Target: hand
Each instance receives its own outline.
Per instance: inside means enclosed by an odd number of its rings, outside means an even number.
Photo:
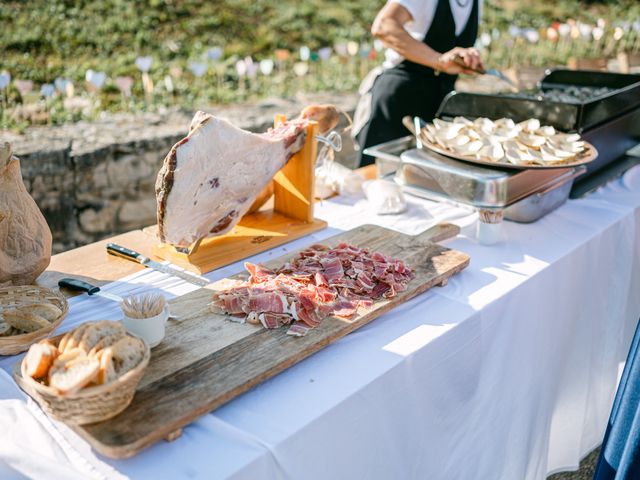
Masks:
[[[466,48],[456,47],[451,50],[441,55],[438,60],[435,69],[448,74],[454,74],[463,73],[470,74],[474,73],[474,70],[483,70],[484,68],[479,52],[474,48]],[[462,60],[466,68],[458,64],[453,60],[457,57]]]

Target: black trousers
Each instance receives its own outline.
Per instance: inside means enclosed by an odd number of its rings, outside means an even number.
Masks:
[[[418,116],[427,121],[432,121],[445,95],[453,90],[456,76],[446,75],[434,75],[432,70],[410,71],[395,67],[385,71],[376,80],[372,89],[372,109],[369,121],[358,134],[356,138],[360,147],[360,167],[373,163],[375,158],[361,154],[365,148],[407,135],[409,131],[402,125],[402,117],[407,116]]]

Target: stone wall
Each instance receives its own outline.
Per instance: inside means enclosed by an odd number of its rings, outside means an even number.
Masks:
[[[95,121],[58,126],[29,128],[23,135],[7,132],[0,132],[1,139],[12,143],[16,155],[20,158],[23,177],[26,186],[45,216],[52,231],[56,253],[120,233],[150,225],[155,223],[155,178],[165,156],[172,146],[187,133],[192,113],[175,110],[157,114],[119,114],[106,116]],[[355,95],[312,96],[289,101],[269,100],[254,104],[205,110],[228,119],[238,126],[253,131],[264,131],[272,125],[274,113],[284,112],[292,118],[308,103],[333,103],[352,114],[357,99]],[[344,137],[345,149],[338,160],[353,167],[355,156],[350,140]]]

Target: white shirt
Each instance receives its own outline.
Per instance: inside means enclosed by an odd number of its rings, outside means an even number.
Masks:
[[[388,3],[396,3],[404,7],[412,15],[412,20],[405,24],[405,30],[415,39],[422,41],[430,27],[436,11],[438,0],[388,0]],[[460,1],[450,0],[449,1],[455,25],[455,31],[456,35],[460,35],[463,31],[469,19],[473,5],[473,0]],[[385,56],[384,68],[390,68],[402,62],[405,59],[395,51],[391,49],[387,49]],[[478,0],[478,6],[479,18],[481,18],[482,0]],[[461,2],[463,6],[459,5]]]

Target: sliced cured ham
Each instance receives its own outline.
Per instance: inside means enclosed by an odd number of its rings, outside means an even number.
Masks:
[[[304,119],[286,122],[262,134],[255,134],[236,127],[227,121],[199,111],[192,122],[188,136],[177,143],[168,154],[157,177],[156,186],[158,231],[162,242],[185,247],[203,238],[223,234],[231,230],[248,210],[258,195],[272,178],[303,145],[308,121]]]
[[[234,284],[228,288],[213,294],[212,310],[233,315],[244,312],[248,323],[260,323],[266,328],[273,329],[294,322],[286,333],[293,336],[304,336],[310,329],[318,326],[325,317],[332,316],[348,319],[354,316],[360,308],[370,308],[374,301],[392,297],[404,290],[413,276],[413,271],[400,260],[389,258],[377,252],[371,253],[367,250],[342,243],[334,248],[316,244],[301,252],[298,257],[274,270],[260,265],[244,263],[249,275],[248,281]]]

